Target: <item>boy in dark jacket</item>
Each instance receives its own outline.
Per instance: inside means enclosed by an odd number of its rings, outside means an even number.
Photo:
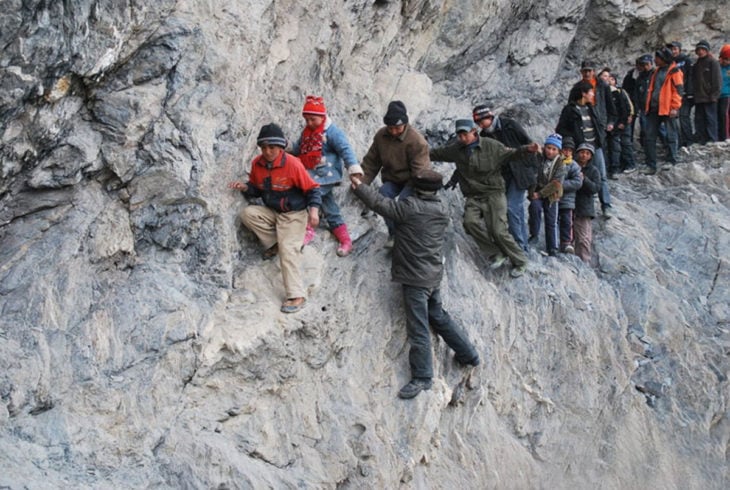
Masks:
[[[410,345],[409,357],[412,379],[398,393],[399,397],[406,399],[415,397],[422,391],[432,387],[433,367],[429,324],[455,352],[455,360],[463,365],[477,366],[480,361],[478,353],[463,331],[442,307],[440,292],[440,285],[443,274],[443,249],[445,232],[449,219],[447,207],[438,195],[438,190],[442,188],[442,175],[431,169],[416,174],[410,181],[416,193],[404,199],[395,200],[384,196],[355,177],[351,178],[353,191],[368,207],[394,223],[394,245],[392,255],[391,273],[393,281],[401,283],[406,311],[407,333]]]
[[[531,187],[528,196],[530,201],[529,210],[529,225],[531,238],[536,238],[540,230],[543,214],[545,219],[545,232],[546,248],[550,256],[557,255],[559,248],[558,215],[558,203],[563,193],[562,184],[566,172],[560,152],[562,148],[562,137],[558,134],[551,134],[546,138],[543,149],[543,156],[538,167],[537,184]]]
[[[582,171],[583,183],[576,193],[574,220],[573,226],[575,239],[575,254],[585,262],[590,263],[592,251],[592,220],[596,217],[595,204],[595,196],[601,186],[600,174],[592,163],[594,149],[592,145],[585,143],[578,146],[576,153],[576,160]]]
[[[566,174],[563,181],[563,195],[559,202],[559,211],[558,216],[560,239],[560,249],[562,253],[574,254],[575,250],[573,244],[573,215],[575,207],[576,192],[582,185],[583,175],[580,167],[573,159],[573,153],[575,150],[575,145],[571,137],[565,137],[563,140],[563,148],[561,152],[563,157],[563,162],[566,170]]]

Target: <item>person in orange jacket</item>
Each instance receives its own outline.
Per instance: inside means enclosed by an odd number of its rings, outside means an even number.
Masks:
[[[667,163],[662,166],[662,170],[667,170],[677,163],[679,124],[678,116],[682,104],[683,84],[683,73],[673,60],[672,53],[665,47],[655,52],[655,63],[657,68],[651,76],[645,102],[646,124],[646,174],[652,175],[656,173],[657,167],[657,155],[656,144],[660,126],[663,122],[666,129],[668,142]]]

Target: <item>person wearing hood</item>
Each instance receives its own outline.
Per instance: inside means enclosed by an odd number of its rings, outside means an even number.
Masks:
[[[369,185],[380,173],[382,184],[378,191],[386,197],[403,199],[412,193],[412,187],[409,183],[412,176],[420,172],[432,168],[429,156],[429,146],[425,139],[409,122],[409,118],[406,107],[402,101],[396,100],[389,103],[383,121],[385,125],[376,132],[371,145],[362,162],[363,175],[351,174],[351,180],[355,177]],[[392,248],[393,244],[394,223],[387,216],[385,220],[388,231],[388,238],[385,244],[386,248]]]

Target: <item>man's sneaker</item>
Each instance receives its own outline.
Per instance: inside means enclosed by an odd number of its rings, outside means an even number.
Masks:
[[[645,175],[655,175],[657,172],[658,171],[654,168],[648,167],[644,169],[642,169],[641,173]]]
[[[516,266],[511,270],[510,275],[512,278],[517,278],[523,276],[527,268],[526,264],[521,266]]]
[[[478,355],[477,353],[477,355],[469,360],[465,361],[462,360],[457,356],[455,354],[454,359],[456,363],[463,367],[470,366],[478,366],[480,363],[480,359]]]
[[[662,171],[666,171],[671,170],[674,166],[674,165],[670,163],[666,163],[662,165],[661,168]]]
[[[573,246],[569,244],[565,246],[563,252],[567,254],[575,254],[575,250]]]
[[[608,176],[609,179],[612,180],[619,180],[618,177],[615,173],[609,173]]]
[[[507,260],[507,257],[501,254],[499,254],[492,259],[492,263],[489,266],[491,270],[495,270],[503,266]]]
[[[611,209],[613,209],[609,206],[605,206],[602,210],[603,218],[605,219],[609,219],[612,217],[612,213]]]
[[[389,236],[384,245],[384,248],[387,249],[392,249],[394,246],[394,237],[390,236]]]
[[[421,391],[428,390],[432,387],[432,383],[431,379],[425,378],[413,378],[409,383],[402,387],[398,393],[398,396],[403,399],[409,399],[413,398],[418,395]]]
[[[630,174],[636,171],[637,170],[636,167],[630,167],[623,170],[623,173],[628,174]]]

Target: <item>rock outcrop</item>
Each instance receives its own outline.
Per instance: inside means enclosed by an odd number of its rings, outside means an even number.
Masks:
[[[434,341],[437,376],[432,390],[407,403],[394,397],[408,377],[407,348],[399,287],[391,283],[382,220],[366,215],[344,185],[337,193],[356,242],[352,256],[336,258],[334,239],[323,230],[304,252],[310,306],[293,317],[278,313],[283,293],[277,262],[260,262],[257,241],[236,222],[241,196],[226,189],[226,182],[243,176],[260,125],[276,120],[291,138],[303,127],[299,112],[306,93],[323,94],[330,114],[363,156],[391,98],[404,99],[413,122],[436,144],[447,138],[453,121],[481,101],[517,115],[537,140],[553,126],[582,57],[624,70],[637,55],[676,38],[690,46],[704,37],[716,48],[730,28],[721,0],[691,4],[675,1],[446,2],[431,0],[317,2],[91,1],[9,0],[0,19],[0,145],[0,486],[11,488],[577,488],[725,488],[729,487],[730,247],[728,144],[693,147],[677,168],[654,177],[631,175],[612,183],[617,217],[594,224],[596,250],[591,268],[570,255],[552,259],[532,250],[530,272],[516,280],[490,270],[459,224],[463,202],[457,193],[446,193],[452,212],[443,288],[446,307],[467,329],[485,361],[472,371],[457,367],[444,344]],[[453,167],[440,163],[436,168],[448,176]]]

